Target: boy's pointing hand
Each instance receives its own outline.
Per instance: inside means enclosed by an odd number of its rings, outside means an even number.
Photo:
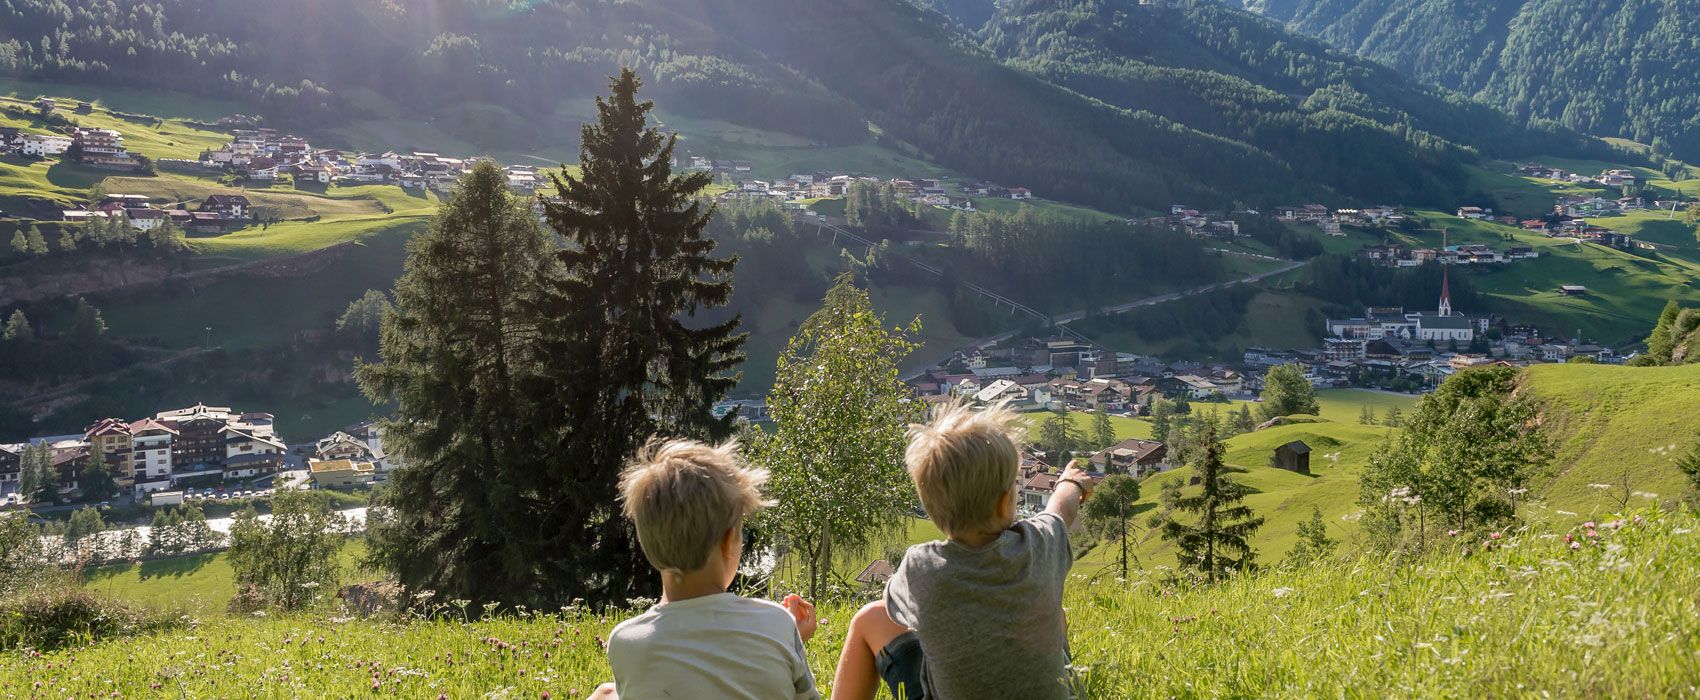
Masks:
[[[818,622],[814,605],[796,594],[790,594],[783,600],[782,605],[791,613],[795,620],[797,628],[802,640],[806,643],[812,638],[818,626]]]

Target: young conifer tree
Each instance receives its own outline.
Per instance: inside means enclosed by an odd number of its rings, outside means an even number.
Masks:
[[[1162,538],[1176,543],[1180,547],[1179,560],[1182,567],[1197,570],[1212,584],[1232,572],[1254,568],[1255,553],[1248,540],[1262,525],[1264,520],[1241,502],[1248,493],[1246,487],[1233,480],[1230,475],[1247,471],[1223,463],[1225,447],[1217,437],[1214,426],[1207,426],[1200,440],[1204,444],[1195,465],[1200,484],[1200,492],[1194,495],[1183,495],[1174,502],[1174,512],[1161,523]],[[1193,514],[1197,519],[1189,525],[1175,516],[1180,513]]]
[[[629,68],[611,81],[611,95],[597,99],[598,120],[582,129],[579,174],[564,171],[551,178],[560,199],[546,204],[546,221],[566,242],[556,255],[558,270],[545,284],[541,380],[535,387],[540,402],[549,408],[536,432],[546,438],[537,446],[560,467],[553,475],[571,496],[545,504],[537,544],[554,554],[539,569],[560,596],[601,603],[657,594],[660,582],[640,552],[634,530],[618,513],[617,479],[625,463],[645,441],[656,435],[722,440],[732,436],[734,415],[714,416],[712,408],[737,382],[735,371],[744,359],[739,316],[720,314],[710,321],[698,317],[725,306],[731,298],[734,258],[715,256],[715,242],[704,234],[714,208],[702,198],[712,176],[701,172],[678,176],[671,172],[676,135],[665,135],[647,123],[653,103],[637,99],[640,81]]]
[[[412,589],[435,591],[440,598],[515,604],[537,603],[541,563],[571,554],[542,548],[533,534],[546,527],[546,504],[572,497],[558,482],[541,479],[538,473],[563,469],[522,430],[538,410],[521,381],[538,375],[536,344],[541,330],[534,307],[550,260],[546,238],[535,216],[511,198],[503,172],[483,163],[467,175],[425,232],[409,242],[406,266],[395,287],[395,305],[382,321],[380,362],[356,366],[361,389],[377,404],[394,406],[395,418],[385,424],[385,445],[405,459],[409,467],[394,473],[378,500],[385,515],[369,523],[370,558]]]

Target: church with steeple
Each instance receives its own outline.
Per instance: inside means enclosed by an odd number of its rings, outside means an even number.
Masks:
[[[1326,322],[1328,334],[1339,338],[1368,340],[1391,339],[1426,342],[1467,344],[1473,341],[1478,330],[1478,321],[1455,313],[1450,299],[1449,272],[1443,268],[1443,282],[1437,308],[1434,312],[1407,312],[1401,307],[1372,307],[1366,310],[1363,318],[1331,319]]]
[[[1448,271],[1443,267],[1443,282],[1437,310],[1434,315],[1416,314],[1414,333],[1415,339],[1422,341],[1457,341],[1461,343],[1467,343],[1473,340],[1477,324],[1468,318],[1454,314],[1450,300],[1449,279]]]

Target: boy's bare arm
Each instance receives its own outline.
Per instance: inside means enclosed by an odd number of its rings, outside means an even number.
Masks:
[[[1046,512],[1057,514],[1071,530],[1074,527],[1078,519],[1081,504],[1089,494],[1090,477],[1083,471],[1077,468],[1069,467],[1059,477],[1052,495],[1047,505]]]

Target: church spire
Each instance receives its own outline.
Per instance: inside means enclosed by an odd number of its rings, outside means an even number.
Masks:
[[[1452,309],[1450,301],[1448,267],[1444,262],[1446,258],[1442,256],[1443,283],[1439,301],[1437,315],[1441,317],[1448,317],[1452,315]],[[1449,228],[1443,228],[1443,238],[1442,251],[1446,251]]]
[[[1450,300],[1448,270],[1443,266],[1443,283],[1439,301],[1438,312],[1438,316],[1443,317],[1448,317],[1452,315],[1452,309]]]

